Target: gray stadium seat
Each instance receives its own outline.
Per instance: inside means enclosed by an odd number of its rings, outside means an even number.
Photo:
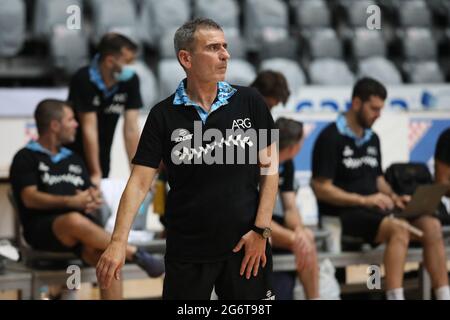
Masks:
[[[174,93],[177,88],[180,81],[186,77],[185,73],[183,69],[179,63],[177,59],[161,59],[158,64],[159,90],[160,94],[159,96],[159,100],[165,99],[169,96]]]
[[[303,1],[298,1],[294,3],[295,8],[296,20],[297,25],[302,29],[306,29],[323,28],[330,27],[330,13],[325,1],[321,0],[314,1],[308,0]]]
[[[205,17],[210,18],[217,22],[221,26],[227,36],[237,36],[240,34],[239,25],[239,8],[238,4],[236,0],[196,0],[194,3],[194,17]]]
[[[437,55],[437,46],[435,41],[429,29],[421,28],[411,28],[406,31],[404,42],[404,52],[406,60],[434,60]]]
[[[254,67],[250,63],[245,60],[241,59],[230,59],[228,62],[226,77],[225,81],[231,83],[229,84],[246,86],[250,85],[255,78],[256,74]]]
[[[332,29],[322,29],[314,32],[312,36],[309,41],[310,54],[312,58],[342,58],[342,46],[341,42],[338,38],[335,31]]]
[[[142,11],[142,16],[143,22],[147,24],[145,27],[148,32],[146,41],[149,44],[159,45],[162,37],[176,29],[191,18],[191,7],[189,1],[185,0],[144,0]]]
[[[90,3],[92,11],[93,36],[93,40],[96,44],[105,33],[113,31],[121,33],[129,37],[135,41],[139,40],[137,29],[137,18],[135,5],[133,0],[111,0],[107,1],[99,0],[91,0]]]
[[[11,57],[16,55],[21,50],[25,40],[26,22],[26,17],[25,4],[23,0],[4,0],[2,3],[2,8],[0,11],[0,57]]]
[[[66,26],[69,15],[66,11],[69,6],[74,5],[79,6],[82,11],[82,0],[37,0],[34,9],[33,32],[34,37],[43,40],[47,40],[51,35],[54,27],[60,25]]]
[[[176,55],[174,47],[174,35],[176,31],[176,29],[171,29],[173,30],[166,30],[164,34],[159,38],[158,43],[159,53],[161,58],[176,58]]]
[[[251,47],[256,48],[260,47],[261,42],[274,42],[287,39],[289,34],[288,29],[289,25],[288,16],[288,9],[285,2],[278,0],[246,0],[244,7],[244,24],[245,34],[247,41]]]
[[[430,11],[425,1],[421,0],[409,0],[401,2],[401,7],[399,11],[399,21],[402,26],[406,28],[413,27],[432,27],[432,20]]]
[[[367,12],[367,8],[372,5],[376,5],[376,2],[371,0],[349,0],[345,1],[341,1],[341,5],[346,12],[348,18],[348,22],[350,26],[355,27],[365,27],[367,23],[367,18],[370,16]]]
[[[302,86],[306,84],[306,77],[303,71],[300,67],[297,62],[291,60],[279,58],[264,60],[261,65],[260,70],[269,70],[281,72],[285,76],[291,93],[297,92]]]
[[[438,64],[434,61],[428,61],[424,62],[420,62],[412,64],[410,68],[411,69],[409,75],[411,83],[421,83],[425,84],[434,83],[441,83],[445,82],[444,77]]]
[[[159,96],[157,82],[156,78],[154,74],[150,68],[142,61],[138,60],[131,67],[135,70],[139,77],[140,83],[140,90],[142,97],[144,105],[144,112],[148,112],[154,105],[154,104],[158,102]]]
[[[359,28],[355,30],[355,35],[351,42],[351,46],[353,51],[353,55],[358,59],[362,59],[367,58],[373,56],[386,56],[386,45],[382,36],[381,33],[374,30],[370,30],[363,28]]]
[[[69,30],[62,26],[56,28],[50,38],[50,53],[53,67],[59,68],[66,72],[67,75],[72,74],[78,69],[88,63],[89,55],[88,41],[85,35],[82,31],[74,30]]]
[[[376,79],[381,82],[387,85],[396,85],[402,83],[402,78],[400,73],[392,62],[388,60],[384,57],[370,57],[359,62],[359,68],[358,77],[370,77]]]
[[[309,64],[309,74],[312,84],[321,85],[353,85],[354,81],[354,75],[349,69],[347,65],[344,61],[336,59],[328,58],[320,59],[314,61]]]

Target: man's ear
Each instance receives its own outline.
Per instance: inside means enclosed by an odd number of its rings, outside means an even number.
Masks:
[[[352,107],[355,111],[359,111],[361,109],[362,105],[362,100],[358,97],[354,97],[352,100]]]
[[[60,121],[59,121],[55,119],[53,119],[52,121],[51,119],[49,126],[50,130],[54,132],[58,132],[60,129],[61,125]]]
[[[191,57],[190,53],[186,50],[180,50],[178,53],[178,57],[180,62],[184,68],[190,68],[191,66]]]

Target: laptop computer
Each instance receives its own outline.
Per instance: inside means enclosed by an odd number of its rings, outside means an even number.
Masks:
[[[401,211],[394,211],[394,216],[398,218],[411,219],[417,218],[422,215],[431,215],[435,213],[442,198],[447,192],[450,188],[450,186],[442,184],[429,184],[425,185],[419,185],[412,196],[411,201],[407,205],[405,209]]]

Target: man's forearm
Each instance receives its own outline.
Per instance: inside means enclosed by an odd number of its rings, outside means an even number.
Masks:
[[[88,169],[91,176],[96,175],[102,175],[102,171],[100,163],[100,158],[98,136],[97,132],[90,130],[83,130],[83,141],[84,151]]]
[[[30,192],[24,191],[21,196],[25,206],[30,209],[41,210],[67,209],[71,209],[72,203],[71,199],[74,197],[70,196],[54,195],[47,193],[36,191]]]
[[[124,134],[124,139],[127,155],[131,166],[131,162],[136,152],[139,140],[139,131],[136,127],[136,129],[130,129],[125,131]]]
[[[290,250],[292,249],[293,241],[294,243],[295,234],[291,229],[285,228],[274,221],[272,219],[271,226],[272,231],[271,235],[273,248],[274,247]]]
[[[260,227],[265,227],[269,226],[272,219],[272,213],[274,208],[276,196],[278,189],[278,174],[271,175],[260,175],[260,191],[259,204],[255,224]]]
[[[349,207],[358,206],[364,206],[365,202],[364,200],[364,196],[356,193],[351,193],[347,192],[331,183],[324,184],[313,181],[312,185],[316,196],[319,200],[335,206],[344,207],[351,206]]]

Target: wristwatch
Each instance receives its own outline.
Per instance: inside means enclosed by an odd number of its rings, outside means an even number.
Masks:
[[[267,227],[263,228],[257,227],[255,224],[252,228],[252,230],[262,236],[262,238],[267,239],[271,236],[272,229],[271,231],[271,229]]]

